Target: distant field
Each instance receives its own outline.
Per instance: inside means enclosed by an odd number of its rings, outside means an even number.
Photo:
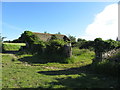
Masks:
[[[27,44],[23,43],[3,43],[3,50],[6,51],[18,51],[19,50],[21,46],[25,46]]]
[[[19,45],[23,46],[27,44],[24,43],[4,43],[2,44],[11,45]]]

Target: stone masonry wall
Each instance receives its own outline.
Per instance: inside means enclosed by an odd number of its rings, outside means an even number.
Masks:
[[[102,53],[102,59],[107,59],[112,56],[116,54],[120,51],[120,47],[119,49],[114,49],[104,53]]]

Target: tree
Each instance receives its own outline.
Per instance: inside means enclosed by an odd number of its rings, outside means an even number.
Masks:
[[[73,36],[69,35],[69,40],[70,38],[71,42],[76,42],[76,40],[75,36]]]
[[[106,52],[115,48],[119,46],[119,43],[118,42],[111,39],[104,41],[100,38],[96,38],[94,41],[94,46],[95,52],[96,60],[101,61],[102,61],[102,53],[105,52]]]
[[[5,38],[8,38],[6,37],[2,37],[0,32],[0,42],[2,43]]]
[[[44,33],[47,33],[47,31],[44,31]]]
[[[0,32],[0,52],[4,51],[3,44],[2,46],[3,40],[7,37],[2,37]]]
[[[76,47],[80,48],[84,43],[85,45],[85,42],[88,42],[84,39],[78,38],[76,43],[75,46]]]
[[[2,37],[0,32],[0,43],[2,43]]]
[[[2,37],[2,42],[5,38],[7,37]]]
[[[87,40],[80,38],[79,39],[78,37],[77,42],[85,42]]]
[[[57,33],[55,34],[62,34],[59,32]]]
[[[82,49],[87,49],[94,50],[94,41],[85,41],[83,42],[82,42],[79,44],[79,48]],[[78,41],[78,43],[79,43],[79,42]]]
[[[20,38],[19,36],[19,40],[26,43],[28,47],[33,44],[38,43],[39,43],[39,40],[37,36],[30,31],[24,31],[24,34],[23,32]]]
[[[14,43],[26,43],[24,42],[23,42],[18,39],[15,39],[11,42]]]
[[[105,47],[109,49],[107,50],[115,48],[119,46],[119,41],[115,41],[111,39],[107,39],[109,40],[104,41],[109,44],[109,46]]]
[[[23,31],[25,32],[21,34],[21,37],[19,37],[19,40],[26,43],[26,47],[24,49],[28,52],[33,53],[31,54],[38,53],[43,53],[44,51],[45,46],[46,47],[45,43],[41,40],[39,40],[39,39],[35,34],[30,31]]]
[[[104,49],[103,48],[104,43],[103,42],[102,38],[96,38],[94,41],[95,46],[94,44],[95,54],[95,60],[98,61],[102,61],[102,53]]]
[[[8,37],[2,37],[0,32],[0,42],[3,42],[4,39]]]
[[[69,35],[69,39],[71,40],[72,47],[74,47],[76,43],[76,39],[75,36],[73,36]]]
[[[2,51],[2,37],[0,33],[0,54]]]

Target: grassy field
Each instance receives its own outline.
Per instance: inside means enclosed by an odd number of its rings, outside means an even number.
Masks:
[[[25,43],[3,43],[3,50],[6,51],[18,51],[19,50],[21,46],[25,46]]]
[[[83,50],[73,49],[74,55],[73,59],[69,58],[74,63],[71,63],[71,62],[67,64],[63,63],[44,63],[44,64],[39,62],[39,63],[36,61],[44,61],[44,59],[42,60],[38,60],[42,58],[39,58],[32,55],[26,55],[16,56],[13,54],[2,54],[2,87],[5,88],[113,88],[117,86],[118,84],[117,79],[116,77],[106,76],[101,74],[97,74],[91,71],[90,66],[89,66],[92,62],[91,58],[92,59],[94,55],[94,53],[89,51]],[[75,57],[77,61],[76,63],[75,61]],[[79,56],[79,60],[78,58]]]

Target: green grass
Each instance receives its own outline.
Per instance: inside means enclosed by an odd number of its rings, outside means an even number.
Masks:
[[[113,88],[117,86],[117,78],[115,77],[111,77],[93,73],[90,71],[89,70],[89,66],[91,60],[88,60],[86,61],[83,59],[82,62],[76,63],[63,64],[61,63],[47,63],[43,64],[39,63],[29,63],[28,60],[31,60],[40,59],[36,57],[33,57],[33,55],[25,55],[17,56],[17,57],[12,54],[2,54],[2,87],[5,88]],[[26,61],[19,61],[21,60],[19,59],[24,58],[24,60],[26,59]],[[84,54],[82,57],[80,58],[83,58]],[[27,58],[24,57],[29,57]],[[80,59],[79,61],[81,61]],[[31,58],[33,59],[30,59]]]
[[[91,64],[92,63],[92,59],[94,59],[95,52],[94,54],[94,52],[87,49],[84,49],[72,48],[72,55],[73,53],[72,57],[71,57],[67,59],[66,58],[66,62],[71,63],[86,63],[89,64],[87,63]]]
[[[92,63],[92,59],[94,58],[95,53],[92,51],[91,51],[84,49],[80,49],[82,50],[74,48],[73,49],[73,53],[72,57],[68,58],[57,55],[56,57],[56,54],[52,55],[51,54],[49,58],[47,54],[47,56],[43,54],[44,55],[38,54],[37,54],[26,56],[28,55],[22,52],[17,53],[16,55],[21,58],[21,61],[26,62],[28,62],[30,64],[44,63],[42,64],[50,62],[57,63],[64,63],[68,64],[66,63],[72,64],[77,63],[75,64],[79,63],[83,65],[91,64]]]
[[[25,46],[25,43],[3,43],[3,50],[6,51],[18,51],[19,50],[21,46]]]
[[[115,77],[119,77],[117,76],[120,75],[120,71],[119,73],[120,67],[120,52],[117,53],[117,54],[111,57],[107,60],[103,60],[102,62],[97,62],[92,64],[92,68],[94,72],[95,71],[97,73],[102,74],[103,73],[105,75],[109,75],[110,77],[110,75]]]

